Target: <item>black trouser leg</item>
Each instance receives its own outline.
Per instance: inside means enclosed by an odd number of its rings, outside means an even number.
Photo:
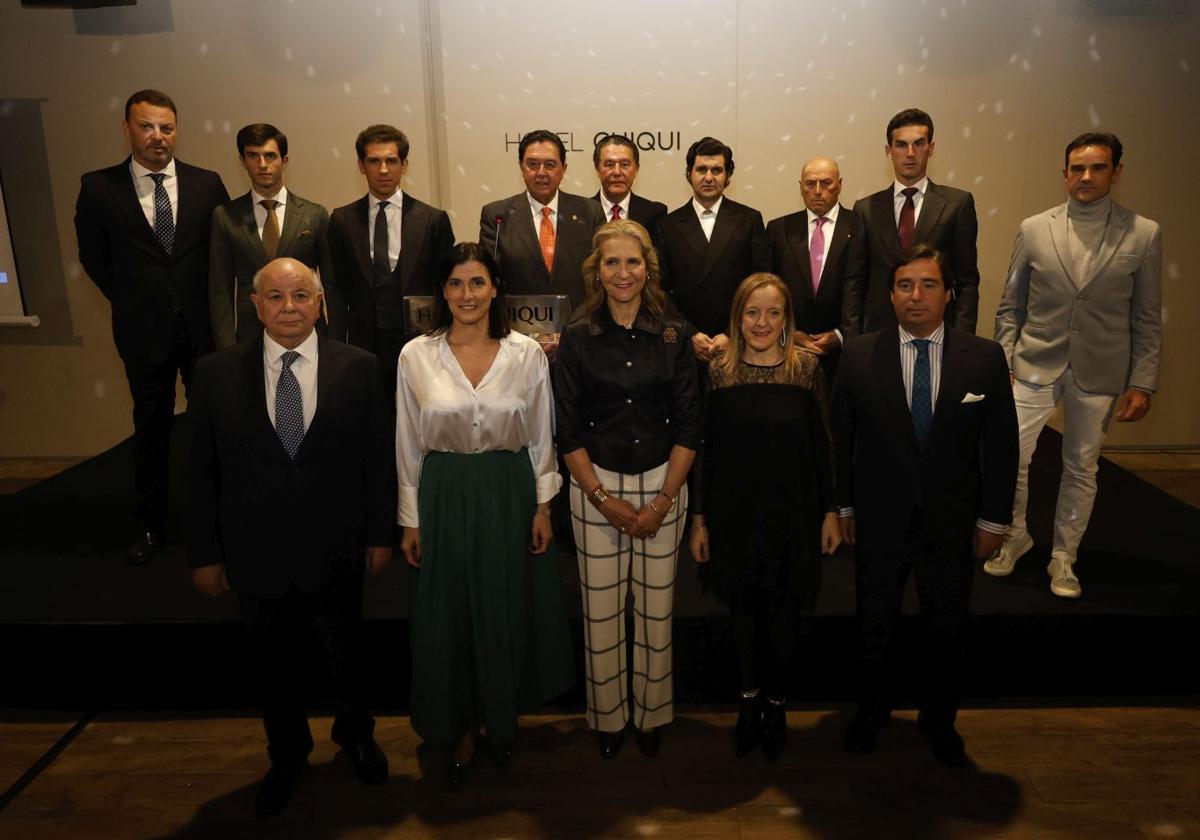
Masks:
[[[263,722],[268,742],[268,753],[273,763],[288,763],[302,760],[311,752],[313,743],[305,712],[302,662],[305,658],[305,596],[293,587],[282,598],[265,598],[238,592],[239,603],[245,626],[249,634],[255,667],[259,677]]]
[[[962,638],[969,611],[970,596],[974,573],[974,565],[968,551],[954,557],[941,557],[930,552],[917,561],[914,569],[922,619],[923,647],[921,654],[922,689],[919,701],[923,719],[934,725],[954,722],[958,704],[958,673],[962,660]]]
[[[373,736],[375,721],[366,708],[362,661],[361,618],[364,576],[363,563],[340,564],[328,570],[329,577],[322,581],[316,593],[310,597],[312,604],[312,626],[326,663],[337,711],[331,733],[332,740],[340,744],[359,743]]]
[[[856,557],[856,597],[860,639],[858,687],[860,709],[879,715],[891,710],[894,683],[892,647],[895,628],[901,609],[904,590],[912,565],[912,559],[907,545],[892,553],[874,555],[859,551]]]

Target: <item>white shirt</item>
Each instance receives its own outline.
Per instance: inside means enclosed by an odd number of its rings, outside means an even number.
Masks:
[[[177,224],[178,218],[178,180],[176,176],[175,160],[173,159],[158,173],[146,168],[131,157],[130,162],[131,176],[142,209],[152,230],[155,219],[155,203],[154,199],[155,183],[149,176],[153,174],[164,174],[163,185],[171,204],[173,222]]]
[[[694,196],[692,200],[692,205],[707,240],[711,240],[713,229],[715,225],[716,217],[723,199],[723,195],[716,200],[710,209],[706,209]]]
[[[832,234],[836,223],[840,207],[836,202],[823,218],[827,220],[822,226],[822,232],[824,236],[824,245],[821,260],[822,276],[833,238]],[[816,221],[818,217],[811,211],[807,211],[808,219],[808,246],[811,254],[812,239],[817,227]],[[818,280],[821,278],[813,278]]]
[[[912,197],[914,204],[914,229],[919,218],[923,204],[923,199],[930,181],[925,177],[912,186],[918,190]],[[901,191],[908,187],[895,180],[893,184],[894,212],[897,227],[899,226],[900,214],[906,198]]]
[[[527,447],[535,478],[538,503],[549,502],[561,487],[552,437],[553,407],[546,356],[536,341],[514,331],[502,339],[494,362],[476,388],[472,387],[443,335],[417,337],[404,346],[398,360],[396,450],[399,491],[398,523],[405,527],[419,527],[418,488],[423,459],[427,452],[477,453],[501,450],[515,452]]]
[[[267,199],[251,188],[250,194],[260,241],[264,232],[267,216],[267,211],[260,202]],[[281,187],[279,191],[272,199],[278,202],[274,210],[280,232],[282,233],[287,201],[287,187]]]
[[[291,364],[291,370],[299,383],[302,399],[304,428],[306,433],[311,424],[316,410],[317,398],[318,337],[314,331],[294,350],[301,355]],[[264,330],[264,350],[263,355],[267,410],[271,425],[275,427],[275,394],[278,380],[283,368],[282,356],[288,349],[275,342]]]
[[[551,201],[547,204],[543,205],[539,202],[527,191],[526,194],[530,204],[532,216],[535,239],[539,239],[542,219],[542,208],[545,206],[551,208],[550,221],[557,235],[557,230],[559,193],[557,190]]]
[[[600,202],[605,215],[606,221],[612,221],[612,208],[619,205],[621,208],[620,219],[629,219],[629,209],[632,193],[631,191],[626,194],[622,201],[614,203],[608,199],[602,189],[600,192]]]
[[[386,216],[388,233],[388,260],[390,269],[394,271],[399,259],[401,248],[401,234],[403,199],[402,189],[398,188],[389,198],[382,201],[368,193],[369,208],[368,213],[368,240],[370,253],[373,261],[374,255],[375,223],[379,212],[379,204],[384,203],[389,205]]]

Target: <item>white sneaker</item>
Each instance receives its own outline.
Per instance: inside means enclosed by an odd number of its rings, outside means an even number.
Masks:
[[[1001,546],[983,565],[983,570],[990,575],[998,577],[1009,576],[1014,570],[1016,561],[1033,547],[1033,540],[1027,531],[1014,540],[1006,536]]]
[[[1058,597],[1075,599],[1081,596],[1081,585],[1073,570],[1073,561],[1063,557],[1053,556],[1047,567],[1047,571],[1051,578],[1050,591]]]

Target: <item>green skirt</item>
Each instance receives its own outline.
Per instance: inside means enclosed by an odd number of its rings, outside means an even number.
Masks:
[[[414,569],[410,618],[412,653],[411,719],[414,730],[429,744],[449,744],[482,723],[495,743],[512,743],[517,737],[517,715],[561,694],[575,684],[574,661],[554,546],[541,556],[528,553],[536,501],[535,481],[528,452],[495,451],[477,454],[430,453],[425,457],[419,483],[418,500],[422,547],[421,569]]]

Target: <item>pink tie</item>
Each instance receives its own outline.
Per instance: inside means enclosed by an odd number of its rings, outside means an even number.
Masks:
[[[814,298],[819,290],[821,273],[823,268],[825,245],[825,239],[822,227],[828,220],[825,216],[819,216],[814,219],[815,227],[811,240],[809,249],[810,255],[810,265],[812,277],[812,287]]]
[[[621,219],[621,206],[618,204],[614,204],[611,211],[611,221],[616,221]]]

